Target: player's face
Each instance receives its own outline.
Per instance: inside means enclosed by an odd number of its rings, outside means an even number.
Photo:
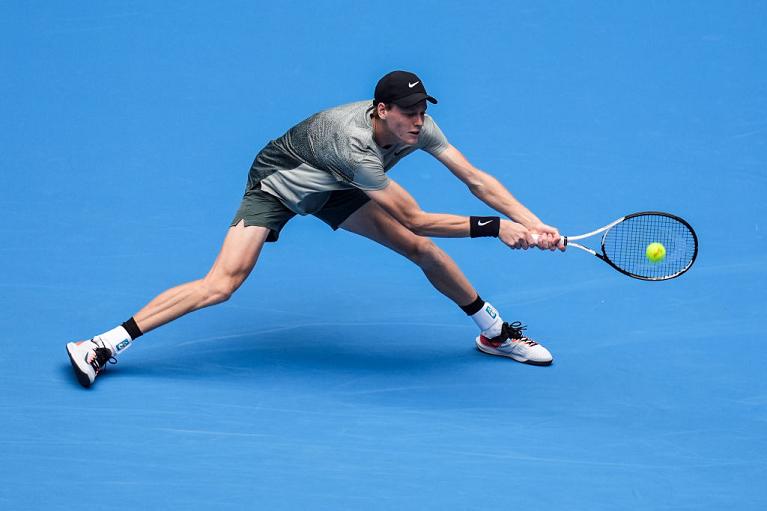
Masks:
[[[393,103],[386,113],[386,125],[391,134],[395,136],[399,142],[409,145],[413,145],[417,143],[420,132],[423,127],[426,108],[426,99],[408,108],[400,107]]]

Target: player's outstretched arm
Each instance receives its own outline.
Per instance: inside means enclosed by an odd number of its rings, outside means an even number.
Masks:
[[[422,236],[447,237],[467,237],[472,236],[472,217],[438,213],[431,213],[423,211],[413,197],[402,187],[391,179],[388,184],[383,190],[365,191],[368,196],[398,221],[414,233]],[[522,225],[513,221],[503,220],[498,221],[496,216],[497,232],[491,235],[499,237],[507,245],[512,248],[527,248],[535,244],[529,230]],[[473,217],[473,221],[479,223],[480,227],[484,226],[483,221],[476,219],[481,217]],[[475,224],[475,237],[477,227]]]
[[[437,156],[437,157],[453,174],[466,184],[470,191],[479,199],[497,211],[519,223],[540,236],[538,246],[545,249],[553,249],[557,247],[560,236],[556,228],[545,224],[519,201],[493,176],[473,166],[455,146],[451,145]]]

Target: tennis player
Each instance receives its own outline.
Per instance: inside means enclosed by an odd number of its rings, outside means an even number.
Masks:
[[[284,225],[296,215],[315,215],[335,230],[340,228],[371,239],[410,259],[421,268],[433,287],[457,304],[475,322],[480,332],[474,343],[484,353],[508,357],[519,362],[537,365],[550,365],[553,358],[547,349],[524,334],[521,322],[506,323],[490,303],[483,301],[453,260],[428,237],[496,237],[512,249],[557,249],[559,234],[556,228],[547,225],[514,198],[498,180],[475,167],[450,143],[432,118],[426,114],[427,102],[434,104],[438,101],[427,93],[422,80],[411,72],[395,71],[382,77],[375,88],[374,99],[347,104],[314,114],[265,146],[257,156],[249,172],[245,194],[212,268],[205,277],[164,291],[121,325],[85,341],[67,343],[67,351],[79,383],[89,387],[108,362],[112,362],[141,335],[190,312],[228,300],[250,274],[265,242],[276,242]],[[448,168],[479,199],[504,216],[464,216],[425,212],[405,189],[386,174],[399,160],[419,149],[428,152]]]

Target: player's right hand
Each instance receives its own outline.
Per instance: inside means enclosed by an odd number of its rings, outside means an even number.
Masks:
[[[520,224],[506,219],[501,219],[499,233],[499,237],[503,243],[513,249],[522,249],[526,250],[530,247],[536,245],[531,233],[527,228]]]
[[[557,228],[541,223],[543,222],[538,222],[529,226],[529,229],[533,235],[534,240],[537,246],[542,250],[556,250],[565,251],[565,246],[562,242],[562,237]]]

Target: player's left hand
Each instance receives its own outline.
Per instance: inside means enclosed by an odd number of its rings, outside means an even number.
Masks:
[[[530,232],[537,234],[538,238],[537,246],[542,250],[551,250],[553,251],[557,249],[564,251],[566,247],[560,243],[561,236],[557,228],[539,222],[530,226],[529,227]]]

